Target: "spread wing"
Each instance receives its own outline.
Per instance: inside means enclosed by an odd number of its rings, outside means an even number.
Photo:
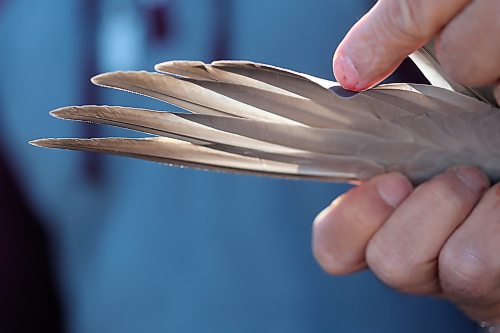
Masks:
[[[33,144],[44,147],[101,152],[197,168],[280,177],[344,182],[368,179],[376,175],[391,171],[401,171],[415,183],[419,183],[455,164],[468,164],[480,166],[494,181],[500,178],[500,114],[497,109],[489,104],[464,94],[441,87],[429,85],[399,84],[383,85],[372,90],[356,94],[345,91],[336,83],[304,74],[267,65],[241,61],[218,61],[210,64],[194,61],[170,61],[155,66],[157,73],[144,72],[116,72],[99,75],[91,79],[95,84],[149,96],[183,108],[191,113],[172,113],[123,107],[97,106],[67,107],[53,111],[52,115],[58,118],[106,124],[143,132],[154,136],[142,139],[112,138],[84,139],[36,139]]]

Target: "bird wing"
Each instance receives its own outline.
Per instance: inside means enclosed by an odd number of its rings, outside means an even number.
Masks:
[[[278,177],[348,182],[362,180],[390,171],[402,172],[417,184],[455,164],[467,164],[479,166],[494,180],[500,179],[500,114],[496,108],[489,104],[445,86],[406,84],[406,83],[382,85],[366,92],[356,93],[348,92],[334,82],[273,66],[245,61],[218,61],[208,64],[196,61],[169,61],[154,66],[158,73],[144,72],[117,72],[101,74],[91,79],[94,84],[148,96],[183,108],[190,113],[174,113],[134,108],[107,106],[66,107],[50,112],[57,118],[106,124],[143,132],[153,136],[141,139],[115,138],[75,139],[44,139],[32,141],[36,146],[101,152],[138,158],[176,165],[212,170],[255,174]]]

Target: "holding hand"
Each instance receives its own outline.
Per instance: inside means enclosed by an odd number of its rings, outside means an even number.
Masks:
[[[443,296],[452,300],[475,320],[499,321],[500,314],[500,184],[490,187],[485,175],[480,170],[470,167],[462,166],[450,170],[413,189],[408,180],[399,174],[382,175],[351,190],[337,199],[315,219],[313,237],[314,253],[321,266],[328,272],[335,275],[350,273],[368,267],[385,283],[402,292]]]
[[[421,47],[432,38],[435,38],[436,55],[444,69],[454,80],[465,85],[478,86],[496,84],[495,91],[496,99],[500,101],[500,20],[500,3],[496,0],[450,0],[446,1],[424,0],[379,0],[372,10],[353,26],[336,51],[333,60],[334,72],[337,80],[344,88],[356,91],[365,90],[379,83],[393,72],[409,54]]]
[[[313,251],[320,265],[331,274],[346,274],[368,267],[385,283],[401,292],[435,295],[449,298],[474,320],[500,323],[500,183],[491,187],[487,178],[479,169],[467,166],[459,166],[437,176],[414,189],[404,176],[394,173],[380,176],[362,184],[338,198],[315,219],[313,230]],[[378,83],[392,73],[406,56],[422,46],[432,38],[436,38],[436,54],[445,71],[457,82],[473,86],[495,84],[496,99],[500,102],[500,2],[496,0],[455,0],[445,1],[423,0],[380,0],[349,32],[334,55],[334,70],[337,80],[347,89],[358,91],[367,89]]]

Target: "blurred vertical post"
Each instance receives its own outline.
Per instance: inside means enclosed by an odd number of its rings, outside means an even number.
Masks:
[[[233,0],[213,0],[215,9],[214,24],[214,36],[215,36],[212,54],[214,60],[225,60],[229,59],[230,55],[229,46],[231,34],[231,28],[232,6]]]
[[[162,45],[171,37],[173,30],[171,18],[172,12],[172,4],[173,0],[163,1],[154,0],[156,1],[140,1],[139,5],[145,13],[148,39],[149,42],[157,43],[161,43]]]
[[[49,244],[47,235],[40,220],[29,204],[16,177],[15,166],[7,154],[3,143],[7,138],[2,137],[1,125],[4,124],[0,118],[0,332],[62,332],[63,326],[62,309],[58,290],[54,281],[54,276]],[[0,103],[0,117],[2,114],[2,108]]]
[[[97,42],[99,11],[99,0],[81,0],[81,7],[82,19],[81,26],[83,47],[82,48],[83,55],[82,78],[82,99],[83,104],[94,105],[99,104],[99,94],[97,89],[90,82],[91,77],[97,75]],[[101,156],[97,154],[87,153],[82,154],[83,162],[83,172],[87,180],[93,183],[101,181],[103,177],[103,160]],[[100,137],[100,126],[93,124],[85,124],[81,124],[84,137]]]

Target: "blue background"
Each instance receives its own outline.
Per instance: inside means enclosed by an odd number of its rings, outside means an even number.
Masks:
[[[55,262],[55,274],[69,332],[449,332],[471,332],[475,327],[450,304],[428,298],[401,295],[385,287],[368,271],[344,277],[331,277],[320,271],[311,254],[310,230],[313,217],[336,196],[349,188],[345,185],[280,180],[179,169],[132,159],[39,149],[27,145],[28,140],[45,137],[100,135],[138,135],[110,128],[86,126],[52,119],[47,112],[61,106],[94,103],[137,106],[168,110],[175,108],[145,98],[94,88],[87,81],[93,73],[121,69],[152,69],[155,63],[175,59],[211,60],[220,57],[259,61],[331,79],[331,54],[349,28],[370,6],[369,1],[223,0],[132,1],[128,0],[87,1],[54,0],[50,1],[6,0],[0,2],[0,136],[7,151],[8,160],[30,203],[42,218],[44,228],[48,233]]]

